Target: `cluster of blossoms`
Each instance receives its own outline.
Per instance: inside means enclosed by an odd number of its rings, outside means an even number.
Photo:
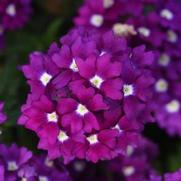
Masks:
[[[0,48],[3,48],[4,46],[4,36],[6,31],[13,30],[22,27],[28,20],[32,10],[31,9],[31,0],[1,0],[0,3]]]
[[[104,181],[108,181],[110,177],[112,179],[110,180],[118,181],[122,180],[127,181],[161,181],[161,177],[158,174],[152,167],[152,161],[156,158],[158,153],[158,149],[156,145],[150,141],[142,137],[141,137],[139,141],[139,144],[137,148],[132,147],[131,145],[127,147],[126,155],[124,156],[120,156],[108,162],[103,163],[99,165],[98,163],[95,167],[95,165],[79,160],[77,160],[73,162],[69,165],[69,169],[75,181],[78,181],[82,179],[87,181],[92,180],[100,181],[100,180]],[[99,172],[100,167],[102,167],[104,166],[106,170],[109,170],[109,177],[107,177],[106,173],[100,173],[98,177],[96,174],[96,170],[97,171]]]
[[[154,95],[153,102],[151,106],[156,120],[161,128],[163,128],[171,135],[181,135],[181,93],[180,95],[181,85],[180,78],[181,74],[180,69],[181,63],[181,55],[180,51],[181,41],[181,11],[180,13],[181,3],[176,0],[165,0],[161,1],[151,0],[141,0],[135,1],[133,0],[128,2],[123,0],[99,0],[94,3],[90,0],[86,0],[84,5],[80,8],[78,17],[74,21],[76,25],[82,25],[95,28],[104,33],[107,29],[111,29],[118,36],[123,36],[127,38],[133,46],[143,44],[148,48],[155,51],[156,59],[153,71],[156,81],[153,89]]]
[[[94,162],[101,160],[111,159],[120,154],[124,155],[128,145],[136,146],[136,140],[139,139],[139,133],[142,129],[145,122],[152,121],[150,109],[148,104],[152,96],[151,86],[155,83],[149,68],[153,63],[154,58],[152,52],[145,51],[145,47],[141,46],[133,48],[129,47],[125,39],[118,37],[111,31],[101,34],[95,30],[81,27],[73,30],[61,39],[61,49],[53,43],[46,55],[40,52],[35,52],[30,55],[30,64],[22,66],[22,69],[26,77],[31,88],[31,93],[28,97],[27,103],[22,108],[22,115],[19,120],[19,124],[23,125],[27,128],[36,132],[40,139],[39,144],[39,148],[47,150],[50,158],[64,157],[64,162],[68,162],[75,158],[85,159]]]
[[[16,180],[25,181],[37,181],[35,180],[42,181],[69,181],[71,180],[69,175],[65,168],[61,165],[56,166],[54,162],[48,159],[43,155],[35,156],[33,156],[32,152],[23,147],[19,148],[17,145],[13,144],[9,147],[6,146],[2,144],[0,146],[0,180],[3,181],[18,181]]]

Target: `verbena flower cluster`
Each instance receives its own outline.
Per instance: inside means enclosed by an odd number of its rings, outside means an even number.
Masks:
[[[57,168],[53,161],[49,160],[45,155],[34,156],[31,151],[28,150],[24,147],[19,147],[15,144],[13,144],[9,147],[6,146],[2,144],[0,146],[0,180],[3,181],[15,181],[19,180],[24,181],[37,181],[35,180],[42,181],[49,181],[47,180],[56,181],[69,181],[71,180],[69,175],[65,168],[59,164]]]
[[[67,171],[62,165],[62,161],[66,164],[73,162],[68,166],[74,180],[88,180],[107,181],[109,177],[114,180],[137,181],[181,181],[181,171],[161,175],[153,168],[152,163],[158,156],[158,147],[149,140],[143,137],[142,131],[147,123],[155,122],[171,136],[181,136],[181,24],[181,3],[176,0],[122,0],[85,0],[83,6],[79,9],[78,16],[74,19],[75,27],[64,36],[60,38],[60,42],[51,44],[47,52],[36,51],[30,54],[28,63],[22,66],[21,69],[30,87],[30,91],[27,97],[26,103],[21,109],[22,113],[17,123],[36,133],[39,140],[38,149],[47,150],[48,156],[42,155],[33,156],[32,152],[24,148],[19,148],[14,144],[9,147],[0,144],[0,181],[33,181],[37,180],[42,181],[71,181]],[[4,32],[21,27],[28,21],[31,11],[30,0],[5,0],[0,2],[0,47],[4,47]],[[104,174],[94,177],[96,170],[99,166],[95,165],[99,161],[106,161],[101,162],[111,175]],[[0,124],[6,120],[6,116],[3,112],[4,104],[0,102]]]
[[[31,6],[31,0],[1,0],[0,3],[0,48],[3,48],[5,45],[4,38],[5,40],[5,32],[8,31],[14,30],[23,26],[29,19],[29,17],[32,11]]]
[[[180,79],[180,65],[181,55],[180,51],[181,41],[181,11],[180,13],[181,5],[177,0],[167,0],[163,1],[147,0],[129,1],[129,2],[122,0],[99,0],[94,3],[90,0],[87,0],[84,5],[80,8],[78,17],[74,21],[76,25],[84,25],[84,26],[97,28],[99,31],[103,32],[110,28],[118,36],[125,36],[129,40],[131,44],[136,45],[145,44],[150,50],[154,50],[156,55],[154,70],[153,69],[156,80],[153,92],[154,92],[154,101],[152,106],[155,118],[161,128],[163,128],[171,135],[181,135],[181,124],[180,120],[181,116],[181,107],[180,86],[181,88]]]
[[[22,109],[23,114],[19,120],[19,124],[23,124],[27,128],[36,132],[40,139],[39,148],[47,150],[50,157],[53,158],[63,156],[66,163],[75,158],[81,158],[96,162],[100,160],[112,159],[119,154],[124,154],[128,144],[135,144],[144,123],[152,120],[150,110],[148,103],[152,96],[151,88],[154,82],[149,66],[152,65],[154,58],[152,52],[146,51],[144,46],[134,47],[128,47],[126,39],[115,36],[111,31],[101,34],[95,30],[80,28],[76,28],[61,39],[61,49],[54,43],[46,54],[39,52],[35,52],[30,55],[30,63],[21,67],[31,88],[31,93],[28,98],[27,103]]]

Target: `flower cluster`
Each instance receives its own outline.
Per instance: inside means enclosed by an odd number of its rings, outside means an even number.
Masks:
[[[31,0],[1,0],[0,3],[0,48],[3,48],[4,46],[4,36],[6,31],[13,30],[22,27],[28,20],[32,10],[31,7]]]
[[[154,97],[154,101],[151,105],[156,120],[161,128],[163,128],[171,135],[181,135],[181,96],[180,92],[181,86],[180,79],[181,73],[180,69],[181,63],[181,55],[180,51],[181,43],[181,4],[176,0],[167,0],[163,1],[149,0],[128,1],[120,0],[100,0],[93,4],[91,0],[87,0],[79,11],[79,15],[74,21],[76,25],[82,25],[95,28],[104,33],[107,29],[111,29],[117,36],[126,37],[133,46],[138,46],[142,44],[146,45],[150,50],[154,50],[156,55],[154,68],[153,70],[156,81],[153,89]]]
[[[149,181],[161,181],[160,177],[157,173],[152,167],[152,163],[156,158],[158,153],[158,149],[156,145],[150,141],[142,137],[141,137],[137,148],[135,148],[130,145],[129,144],[127,148],[126,155],[124,156],[120,156],[108,162],[96,164],[96,165],[79,160],[77,160],[73,162],[69,165],[69,169],[72,174],[75,181],[79,181],[81,179],[88,181],[89,180],[94,180],[98,181],[101,180],[108,181],[110,177],[111,178],[116,181],[120,180],[129,181],[140,181],[144,180]],[[101,168],[99,167],[103,167],[104,166],[106,170],[109,170],[109,175],[108,179],[107,176],[104,172],[99,174],[99,176],[95,176],[95,172]]]
[[[24,181],[29,181],[29,180],[33,181],[37,180],[42,181],[48,181],[46,180],[55,181],[69,181],[71,180],[67,172],[63,166],[56,167],[53,161],[52,161],[48,159],[43,155],[35,156],[32,155],[32,152],[23,147],[20,148],[13,144],[9,147],[6,146],[2,144],[0,146],[1,153],[0,151],[0,180],[3,181],[15,181],[19,180]]]
[[[23,125],[27,128],[36,132],[40,139],[39,144],[39,148],[47,150],[50,158],[63,157],[65,163],[76,158],[85,159],[93,162],[115,158],[118,154],[126,154],[126,149],[128,145],[136,146],[136,141],[139,137],[139,133],[142,129],[145,122],[152,121],[149,104],[152,94],[151,90],[154,80],[150,71],[150,67],[153,63],[154,59],[152,52],[146,52],[144,46],[139,46],[134,48],[127,46],[127,41],[123,38],[118,37],[111,31],[102,34],[93,29],[88,29],[81,27],[72,30],[65,36],[61,40],[61,49],[56,44],[52,44],[46,55],[40,52],[35,52],[30,55],[30,63],[21,67],[31,88],[31,93],[28,97],[27,103],[22,108],[22,115],[19,120],[19,124]]]

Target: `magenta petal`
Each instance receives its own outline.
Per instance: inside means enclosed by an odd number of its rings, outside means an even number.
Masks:
[[[60,99],[58,103],[57,110],[59,114],[64,114],[72,112],[76,109],[78,104],[77,103],[74,99],[68,98],[64,98]]]
[[[92,56],[88,57],[85,61],[79,58],[76,58],[76,63],[78,67],[79,71],[79,74],[83,77],[88,79],[92,78],[95,74],[96,69],[95,68],[95,64],[96,58],[95,56]]]
[[[122,66],[121,63],[117,62],[113,63],[111,62],[111,58],[109,54],[105,54],[105,55],[100,56],[97,61],[97,74],[98,74],[104,79],[115,77],[120,75],[121,73]]]
[[[38,132],[38,136],[41,138],[46,138],[49,144],[54,144],[56,142],[59,130],[58,125],[53,123],[49,123],[47,124]]]
[[[87,113],[84,117],[84,129],[86,132],[90,132],[94,129],[97,130],[99,129],[99,124],[95,116],[91,113]]]
[[[102,96],[100,94],[96,94],[89,102],[88,104],[88,108],[92,111],[97,111],[104,110],[108,109],[108,107],[104,101]]]
[[[111,148],[114,148],[116,145],[116,139],[118,136],[118,132],[116,130],[112,129],[113,130],[105,130],[100,132],[98,136],[98,138],[100,141],[102,143],[106,145]]]
[[[71,55],[70,49],[67,45],[63,45],[59,53],[54,54],[52,57],[53,62],[59,67],[62,68],[69,68],[69,67],[71,63],[71,58],[72,60]]]
[[[105,82],[103,82],[103,86],[102,84],[101,88],[106,96],[114,100],[118,100],[122,99],[122,93],[121,91],[123,83],[122,83],[121,79],[111,79],[113,80],[109,80]]]
[[[72,72],[70,71],[65,71],[61,73],[52,81],[52,82],[56,88],[56,89],[60,89],[66,86],[67,86],[67,85],[70,81],[72,77]]]
[[[80,131],[81,130],[83,126],[83,122],[81,121],[83,121],[81,117],[75,113],[70,113],[72,114],[67,114],[62,117],[62,122],[61,122],[63,127],[69,127],[70,125],[71,131],[72,133],[76,133]]]

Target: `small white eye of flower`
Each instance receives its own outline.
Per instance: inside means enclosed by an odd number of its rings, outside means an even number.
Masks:
[[[41,83],[45,86],[47,86],[48,82],[49,83],[52,78],[52,76],[46,72],[42,74],[40,78]]]
[[[119,128],[121,127],[117,124],[111,129],[118,130],[120,134],[121,132],[122,134],[123,130]]]
[[[124,175],[128,177],[129,176],[133,175],[135,172],[135,168],[132,166],[126,166],[128,167],[124,167],[123,170],[122,170]]]
[[[21,181],[28,181],[27,178],[23,177],[22,176]]]
[[[133,146],[129,145],[128,144],[126,151],[127,156],[131,156],[133,154],[134,150]]]
[[[74,58],[72,59],[72,63],[71,63],[69,68],[73,71],[76,72],[80,71],[79,70],[77,66]]]
[[[79,172],[81,172],[85,169],[85,165],[86,166],[84,162],[80,161],[75,161],[74,164],[74,169]]]
[[[124,24],[120,23],[115,23],[117,24],[114,24],[112,29],[115,35],[120,36],[121,36],[136,35],[137,33],[135,30],[133,25]]]
[[[102,78],[97,75],[96,75],[90,79],[90,81],[96,88],[100,89],[101,86],[104,81]]]
[[[171,43],[176,43],[178,39],[178,36],[174,31],[170,30],[168,31],[167,32],[167,40]]]
[[[96,134],[92,135],[88,137],[87,138],[87,139],[90,144],[90,145],[95,144],[99,142]]]
[[[6,13],[10,16],[12,16],[12,17],[16,15],[16,8],[14,4],[9,4],[6,9]]]
[[[161,79],[157,80],[157,82],[155,84],[155,90],[158,92],[166,92],[168,89],[168,85],[167,81],[163,79]]]
[[[90,20],[90,24],[94,26],[99,28],[100,27],[102,26],[104,21],[104,17],[102,15],[98,14],[94,14],[94,16],[93,14]]]
[[[170,58],[167,54],[163,53],[160,57],[158,61],[158,63],[162,66],[168,66],[168,65],[170,62]]]
[[[78,104],[76,111],[76,113],[82,116],[83,116],[89,112],[89,111],[84,105],[80,104]]]
[[[105,9],[109,8],[114,5],[114,0],[103,0],[103,5]]]
[[[104,51],[102,51],[99,56],[102,56],[107,53]]]
[[[164,18],[168,20],[172,20],[174,16],[173,17],[173,13],[169,10],[167,9],[163,9],[160,13],[160,15],[163,19]]]
[[[38,179],[38,181],[48,181],[48,178],[45,176],[39,176]]]
[[[8,164],[8,171],[14,171],[18,169],[18,166],[16,162],[14,161],[9,161]]]
[[[180,109],[180,102],[177,100],[174,100],[170,101],[170,102],[166,104],[166,110],[170,113],[175,113],[179,111]]]
[[[56,112],[51,112],[53,113],[49,113],[48,112],[47,117],[48,122],[56,122],[54,123],[58,122],[58,114],[57,116]]]
[[[139,29],[138,27],[138,32],[142,35],[146,37],[149,37],[151,32],[150,31],[148,28],[144,27],[140,27]]]
[[[129,96],[134,94],[134,89],[133,85],[124,85],[123,88],[123,92],[125,97]]]
[[[61,130],[59,131],[58,140],[63,143],[64,142],[69,139],[68,135],[63,131]]]
[[[53,167],[54,163],[54,161],[47,158],[46,158],[44,162],[45,165],[50,168]]]

